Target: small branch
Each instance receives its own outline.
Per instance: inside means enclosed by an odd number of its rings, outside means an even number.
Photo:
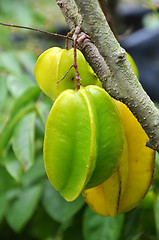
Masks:
[[[75,73],[77,86],[77,90],[81,89],[80,88],[81,83],[80,82],[81,78],[80,80],[79,73],[77,63],[77,51],[76,49],[78,36],[80,32],[80,27],[77,26],[75,30],[73,35],[74,43],[74,61],[73,63],[66,73],[61,80],[60,79],[57,83],[61,82],[67,75],[72,68],[73,66],[75,69]]]
[[[110,12],[108,8],[108,1],[106,0],[98,0],[98,1],[103,12],[110,27],[115,36],[117,36],[117,35],[114,24],[113,25],[113,20]]]
[[[67,38],[65,42],[65,49],[68,50],[68,39],[69,41],[68,37],[74,33],[71,31],[67,34]],[[73,38],[72,39],[73,41]]]
[[[40,32],[44,34],[52,35],[53,36],[59,37],[71,40],[74,40],[68,36],[60,35],[62,34],[53,33],[43,30],[42,30],[35,28],[23,26],[11,24],[1,23],[0,21],[0,25],[5,26],[16,28],[18,28],[30,30]]]
[[[91,39],[87,37],[85,40],[81,41],[80,40],[82,37],[83,36],[85,37],[87,35],[82,32],[80,36],[77,41],[78,43],[78,47],[82,52],[92,68],[93,68],[94,72],[95,72],[102,83],[105,89],[110,89],[109,82],[113,81],[113,75],[112,75],[108,66],[104,60],[104,59],[100,54],[96,46],[92,43]]]
[[[81,26],[82,21],[82,17],[81,16],[78,12],[76,7],[74,3],[74,1],[70,0],[56,0],[56,1],[62,12],[68,25],[71,30],[75,29],[77,25],[78,26]]]
[[[80,82],[81,78],[80,80],[79,73],[77,63],[77,48],[76,50],[77,46],[77,43],[78,37],[80,33],[81,30],[79,26],[77,26],[74,32],[73,37],[74,53],[74,61],[73,63],[66,73],[62,78],[62,79],[57,82],[58,83],[62,81],[67,75],[72,68],[73,66],[75,69],[75,73],[77,85],[77,90],[81,89],[80,88],[81,83]]]
[[[74,41],[74,61],[73,65],[75,69],[76,80],[77,84],[77,90],[81,89],[80,88],[80,84],[81,86],[80,80],[78,68],[77,63],[77,53],[76,49],[78,36],[80,32],[81,31],[79,26],[77,26],[74,33],[73,37]]]

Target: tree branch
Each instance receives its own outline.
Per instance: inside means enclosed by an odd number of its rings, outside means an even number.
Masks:
[[[106,0],[98,0],[100,6],[102,10],[104,15],[105,15],[107,21],[110,27],[112,32],[116,35],[115,26],[114,26],[112,17],[108,8],[108,1]]]
[[[144,90],[133,72],[131,65],[127,59],[125,51],[119,44],[112,32],[99,5],[97,0],[89,0],[85,1],[81,0],[75,0],[78,8],[78,12],[73,0],[60,0],[56,2],[62,4],[58,6],[60,6],[67,22],[71,30],[77,25],[81,25],[82,31],[89,35],[94,44],[87,39],[83,41],[83,43],[79,45],[87,60],[90,64],[97,75],[102,82],[104,87],[110,95],[126,104],[137,118],[146,132],[149,138],[148,146],[158,151],[159,153],[159,111]]]
[[[80,14],[79,14],[75,5],[73,1],[71,0],[56,0],[56,1],[62,12],[69,27],[71,31],[75,29],[76,26],[80,26],[82,22],[82,18]]]

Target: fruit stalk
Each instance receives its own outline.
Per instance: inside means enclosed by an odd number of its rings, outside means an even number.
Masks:
[[[81,86],[80,80],[78,68],[77,63],[77,52],[76,47],[77,43],[77,39],[80,32],[80,27],[77,26],[74,33],[73,37],[74,41],[74,61],[73,65],[75,69],[75,73],[77,85],[77,90],[81,89],[80,88],[80,84]]]

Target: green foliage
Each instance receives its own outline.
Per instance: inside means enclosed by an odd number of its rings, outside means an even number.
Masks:
[[[49,215],[58,222],[64,223],[65,222],[71,219],[81,208],[84,204],[84,200],[81,196],[74,201],[73,202],[69,202],[65,201],[59,193],[53,188],[51,184],[47,181],[44,188],[45,188],[44,192],[43,201],[42,201],[44,208]]]
[[[112,217],[105,217],[98,215],[91,210],[91,209],[87,207],[86,212],[85,210],[84,221],[83,229],[84,235],[86,240],[106,240],[104,239],[111,240],[118,240],[121,234],[121,231],[123,227],[124,219],[124,215],[122,215],[122,214],[114,218]]]
[[[154,207],[155,221],[156,227],[157,236],[159,239],[159,196],[158,194]]]
[[[19,161],[25,172],[26,171],[34,164],[34,148],[35,150],[34,143],[34,136],[35,118],[36,116],[34,112],[29,114],[28,114],[21,119],[16,126],[12,137],[12,146],[16,157]]]
[[[52,101],[48,97],[44,96],[36,84],[34,77],[34,68],[37,57],[43,50],[56,45],[60,47],[62,43],[58,40],[55,44],[55,39],[50,39],[27,31],[0,27],[0,137],[0,239],[33,240],[107,240],[155,240],[159,239],[159,154],[156,154],[156,166],[153,183],[150,191],[153,192],[154,199],[145,198],[145,202],[135,209],[123,215],[119,215],[117,218],[105,217],[99,216],[87,207],[81,195],[75,202],[67,203],[50,184],[46,176],[43,158],[43,140],[46,120],[52,105]],[[64,21],[57,9],[55,1],[49,0],[39,0],[33,1],[29,0],[0,0],[0,22],[7,22],[34,27],[41,27],[47,30],[56,31],[58,24],[63,26]]]
[[[36,185],[31,187],[28,187],[28,189],[23,189],[19,194],[16,200],[12,202],[10,206],[7,211],[6,218],[8,223],[14,231],[18,232],[25,226],[27,222],[33,214],[37,206],[37,204],[40,198],[42,190],[42,188],[41,184]]]
[[[150,0],[147,0],[148,5],[153,12],[155,13],[158,18],[159,16],[159,14],[157,8],[154,3]]]

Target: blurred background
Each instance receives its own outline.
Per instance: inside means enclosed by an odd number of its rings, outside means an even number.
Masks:
[[[40,54],[47,49],[54,46],[65,47],[65,42],[63,39],[27,30],[0,26],[0,239],[7,240],[68,240],[72,239],[81,240],[159,240],[159,155],[156,153],[156,167],[152,185],[146,197],[137,208],[116,218],[105,218],[96,214],[90,210],[81,196],[74,203],[66,203],[61,197],[48,182],[44,168],[42,150],[45,124],[50,109],[52,105],[52,101],[41,92],[37,86],[34,76],[34,67],[37,59]],[[145,1],[107,0],[109,21],[113,31],[120,43],[134,59],[139,71],[139,80],[153,101],[158,105],[159,97],[159,1]],[[8,23],[37,28],[66,35],[69,30],[55,0],[0,0],[0,22]]]

